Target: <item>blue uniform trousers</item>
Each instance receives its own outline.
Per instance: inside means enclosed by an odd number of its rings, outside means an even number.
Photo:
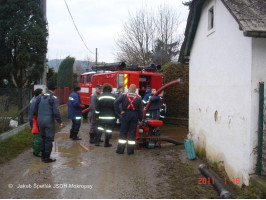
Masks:
[[[49,155],[52,151],[54,138],[55,134],[55,127],[54,123],[52,124],[47,126],[40,124],[39,127],[40,132],[41,136],[41,151]]]
[[[138,123],[138,115],[137,111],[129,110],[127,110],[122,116],[121,127],[120,131],[120,135],[117,148],[117,152],[120,153],[124,153],[124,151],[126,143],[127,143],[127,153],[129,154],[133,154],[134,152],[135,138],[137,125]],[[127,142],[127,134],[129,131],[129,137]]]

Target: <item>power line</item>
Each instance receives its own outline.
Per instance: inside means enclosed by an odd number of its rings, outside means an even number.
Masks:
[[[67,0],[64,0],[66,6],[71,17],[71,18],[76,30],[82,41],[87,50],[94,55],[94,53],[90,50],[89,49],[83,39],[76,25],[71,13],[66,1]]]

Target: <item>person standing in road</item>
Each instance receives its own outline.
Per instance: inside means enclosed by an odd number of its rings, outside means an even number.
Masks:
[[[34,111],[34,115],[37,115],[37,119],[40,132],[41,136],[41,143],[42,161],[46,163],[57,161],[54,159],[50,158],[50,155],[52,151],[53,144],[55,133],[55,119],[58,123],[60,128],[64,127],[63,126],[63,125],[59,109],[59,104],[58,99],[55,95],[54,97],[55,85],[53,84],[49,84],[48,87],[48,91],[40,96],[36,103]]]
[[[119,85],[121,86],[118,86],[117,91],[113,92],[115,93],[117,98],[121,95],[123,95],[121,94],[125,91],[124,90],[123,86]]]
[[[129,87],[129,92],[125,93],[115,100],[114,104],[116,113],[119,115],[122,115],[121,127],[120,132],[116,153],[123,154],[124,152],[125,146],[127,142],[127,144],[127,153],[130,154],[134,154],[135,137],[138,120],[140,121],[142,120],[143,112],[143,105],[141,96],[140,96],[134,92],[136,92],[136,85],[132,83]],[[119,109],[119,104],[122,103],[122,110]],[[128,142],[127,139],[127,134],[129,131],[129,137]]]
[[[88,116],[88,117],[90,124],[90,129],[89,133],[90,137],[90,144],[94,144],[95,137],[97,129],[97,121],[95,115],[95,111],[96,107],[97,97],[101,94],[102,90],[102,85],[98,84],[96,87],[96,91],[91,95],[90,100],[89,106],[90,110]],[[102,142],[101,139],[100,141]]]
[[[114,102],[116,99],[116,95],[112,93],[112,86],[107,83],[103,85],[103,93],[98,96],[97,99],[96,108],[95,113],[98,120],[97,134],[95,138],[95,146],[99,146],[100,142],[100,137],[105,130],[105,136],[104,147],[110,147],[113,145],[108,142],[111,138],[113,129],[115,125],[115,121],[116,117],[114,107]]]
[[[81,88],[79,87],[75,87],[73,92],[70,94],[68,104],[68,118],[72,120],[72,127],[70,131],[70,138],[72,138],[74,140],[81,140],[81,138],[77,136],[80,128],[82,116],[82,108],[86,107],[85,106],[81,104],[80,96],[79,95]]]
[[[146,106],[151,95],[152,95],[151,92],[151,87],[147,87],[146,90],[146,92],[143,98],[143,102],[144,106]]]
[[[149,102],[151,102],[148,112],[150,116],[151,119],[158,120],[160,119],[160,115],[161,101],[163,94],[164,93],[160,93],[158,96],[151,96],[149,100]],[[152,95],[154,95],[156,93],[156,89],[152,89]]]
[[[32,130],[33,126],[33,122],[34,108],[37,101],[37,100],[42,93],[43,91],[43,90],[39,88],[34,91],[34,96],[31,100],[29,104],[29,109],[28,111],[29,115],[29,119],[30,127]],[[33,149],[33,155],[38,156],[36,157],[41,157],[41,148],[40,146],[41,134],[37,133],[33,133],[33,139],[32,143]]]

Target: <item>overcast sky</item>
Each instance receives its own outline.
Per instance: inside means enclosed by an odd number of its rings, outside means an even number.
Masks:
[[[47,0],[47,16],[49,28],[48,53],[47,56],[49,60],[57,58],[62,59],[69,55],[78,59],[83,60],[89,57],[93,62],[95,59],[95,49],[98,48],[98,62],[116,62],[114,54],[117,50],[115,42],[122,30],[123,23],[128,19],[129,12],[133,12],[146,6],[147,7],[155,10],[164,3],[174,8],[176,8],[178,13],[180,13],[180,21],[182,22],[178,31],[182,34],[184,31],[188,14],[188,8],[182,5],[182,0],[66,0],[78,29],[90,51],[86,49],[75,29],[65,4],[63,0]]]

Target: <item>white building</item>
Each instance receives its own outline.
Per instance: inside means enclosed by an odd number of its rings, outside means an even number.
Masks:
[[[249,185],[249,175],[255,173],[256,161],[257,158],[253,150],[257,146],[258,136],[258,124],[259,96],[258,92],[259,82],[266,82],[266,0],[193,0],[190,6],[190,10],[185,35],[185,39],[181,49],[179,62],[189,62],[189,130],[194,142],[195,148],[197,153],[206,155],[207,159],[211,162],[215,163],[224,168],[230,179],[239,177],[242,184]]]

